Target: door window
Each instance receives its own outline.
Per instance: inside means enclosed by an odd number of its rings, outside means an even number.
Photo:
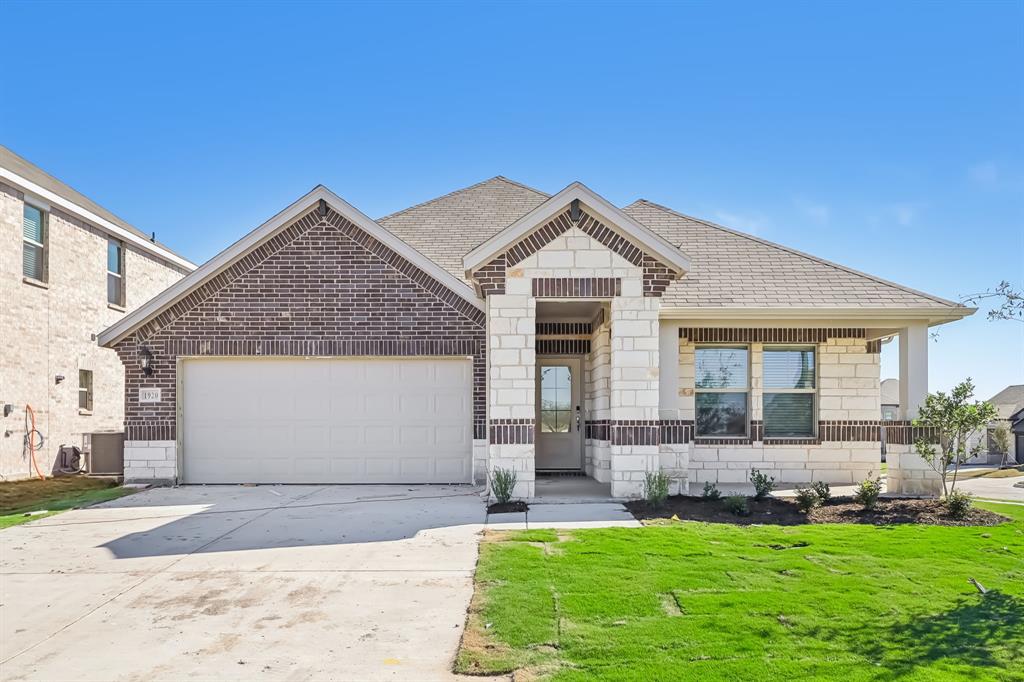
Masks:
[[[572,416],[572,379],[570,366],[541,366],[541,389],[540,422],[541,432],[554,433],[569,433]]]

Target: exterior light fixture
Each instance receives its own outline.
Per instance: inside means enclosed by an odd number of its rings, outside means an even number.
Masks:
[[[146,347],[142,347],[140,354],[141,355],[140,362],[143,375],[147,376],[151,376],[153,372],[153,353]]]

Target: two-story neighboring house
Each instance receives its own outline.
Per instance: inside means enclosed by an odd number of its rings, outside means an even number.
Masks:
[[[60,444],[82,444],[82,433],[122,430],[124,417],[124,369],[114,351],[96,345],[97,334],[196,268],[192,263],[4,147],[0,146],[0,331],[0,476],[8,480],[32,475],[25,439],[29,423],[28,406],[35,414],[35,428],[44,439],[36,461],[43,472],[49,475]]]

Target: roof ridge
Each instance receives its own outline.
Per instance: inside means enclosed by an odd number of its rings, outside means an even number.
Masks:
[[[523,184],[511,180],[501,175],[496,175],[466,187],[452,191],[448,193],[419,203],[387,215],[377,218],[375,222],[381,222],[423,207],[449,198],[477,188],[493,181],[498,180],[521,187],[545,197],[550,196],[540,191]]]
[[[646,204],[682,218],[696,222],[760,244],[781,250],[806,259],[841,270],[848,273],[867,278],[878,283],[920,296],[951,307],[964,307],[963,305],[940,297],[893,282],[889,280],[800,251],[796,249],[767,240],[703,219],[688,215],[652,201],[640,198],[625,208],[641,204]]]

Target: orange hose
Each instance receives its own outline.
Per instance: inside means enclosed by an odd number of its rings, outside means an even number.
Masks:
[[[44,480],[45,477],[39,468],[35,456],[35,448],[33,440],[33,435],[36,431],[35,416],[34,411],[30,405],[26,405],[26,413],[30,420],[31,428],[28,432],[27,439],[31,461],[40,480]]]

